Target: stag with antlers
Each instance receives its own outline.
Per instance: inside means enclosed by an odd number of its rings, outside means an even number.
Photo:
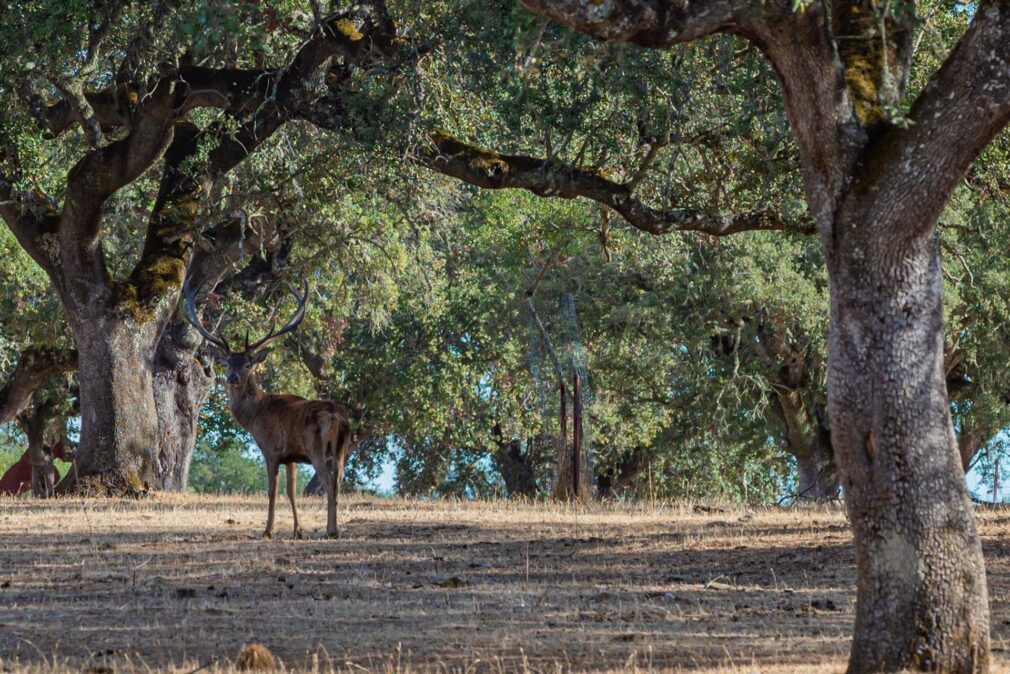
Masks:
[[[267,358],[269,344],[296,329],[304,317],[309,290],[307,281],[303,281],[303,291],[301,295],[288,284],[288,289],[297,301],[297,307],[291,319],[278,331],[272,331],[265,337],[250,344],[247,333],[243,351],[233,351],[225,339],[206,329],[197,316],[194,299],[201,288],[186,289],[184,293],[184,311],[187,319],[209,344],[211,353],[227,367],[226,382],[233,417],[252,435],[263,455],[268,474],[269,490],[269,510],[264,538],[269,538],[273,535],[279,466],[286,465],[288,494],[294,518],[294,536],[302,538],[295,502],[297,463],[311,463],[322,480],[327,496],[327,536],[338,537],[337,510],[345,462],[351,448],[352,430],[348,411],[334,402],[323,400],[308,400],[294,395],[270,394],[260,390],[253,370]]]

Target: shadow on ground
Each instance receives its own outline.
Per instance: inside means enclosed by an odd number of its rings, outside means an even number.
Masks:
[[[149,502],[65,501],[48,504],[0,501],[0,661],[31,666],[112,669],[229,663],[245,641],[262,642],[292,668],[359,666],[384,670],[397,661],[416,668],[513,670],[596,669],[639,667],[795,666],[844,662],[853,614],[854,567],[844,515],[837,511],[693,512],[689,509],[642,510],[593,508],[587,511],[541,506],[446,504],[353,500],[343,513],[343,539],[322,539],[323,501],[307,500],[302,513],[310,538],[290,541],[289,520],[281,517],[278,540],[258,539],[266,508],[256,499],[173,497]],[[998,653],[1004,649],[1010,628],[1010,543],[1004,543],[1010,512],[996,511],[982,516],[994,612],[994,641]]]

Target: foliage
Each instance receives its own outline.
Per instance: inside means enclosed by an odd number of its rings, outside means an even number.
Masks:
[[[427,3],[389,2],[390,12],[417,52],[400,68],[357,68],[341,91],[343,116],[336,131],[294,121],[202,196],[199,219],[207,227],[239,211],[265,242],[275,237],[291,244],[280,263],[248,292],[223,292],[210,303],[230,341],[257,334],[292,308],[280,280],[310,279],[312,293],[308,317],[296,338],[275,349],[262,371],[263,388],[365,406],[365,426],[387,441],[371,443],[349,465],[351,482],[367,484],[390,462],[397,463],[397,488],[404,493],[479,496],[510,492],[499,461],[514,441],[539,493],[548,493],[556,461],[558,403],[555,376],[522,300],[543,269],[531,302],[561,353],[569,347],[558,301],[570,295],[574,302],[589,374],[588,441],[598,475],[618,475],[631,456],[644,456],[626,492],[634,496],[744,498],[774,502],[790,484],[793,460],[783,451],[786,430],[775,405],[785,369],[798,359],[809,363],[800,388],[814,407],[824,399],[828,300],[819,244],[811,236],[753,233],[722,239],[700,234],[653,237],[629,228],[588,202],[541,198],[525,192],[483,193],[425,170],[411,161],[435,128],[480,146],[544,158],[545,171],[563,162],[634,186],[635,195],[655,207],[674,211],[700,208],[724,216],[768,207],[799,229],[809,224],[793,141],[774,76],[753,45],[724,37],[661,51],[600,43],[533,16],[511,1],[443,0]],[[6,3],[0,35],[0,116],[33,183],[18,185],[62,198],[57,187],[85,142],[79,130],[51,143],[13,99],[56,100],[69,77],[98,89],[117,75],[113,64],[140,38],[144,54],[131,68],[150,75],[158,64],[187,62],[232,67],[284,62],[313,27],[309,5],[291,2],[87,3]],[[964,383],[953,404],[958,431],[971,427],[990,440],[1010,422],[1005,385],[1009,277],[999,254],[1010,235],[1006,222],[1007,147],[1004,139],[989,148],[943,216],[951,362]],[[26,344],[67,345],[61,310],[44,277],[5,229],[0,235],[0,369],[9,373]],[[256,452],[231,419],[221,392],[213,393],[204,411],[190,480],[197,491],[263,491],[266,481]],[[126,274],[138,258],[156,191],[157,168],[120,190],[106,206],[102,246],[113,277]],[[914,95],[964,27],[966,14],[930,11],[910,89]],[[88,61],[88,26],[106,26],[102,39],[108,61]],[[232,275],[271,255],[265,248],[234,262]],[[226,123],[216,112],[198,111],[191,118],[202,126]],[[205,161],[214,141],[209,139],[194,162]]]

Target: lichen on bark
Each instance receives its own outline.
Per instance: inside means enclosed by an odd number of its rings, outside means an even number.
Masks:
[[[900,42],[905,36],[907,28],[894,18],[894,6],[875,0],[857,0],[856,2],[838,3],[835,9],[835,31],[838,54],[843,66],[846,87],[857,121],[868,129],[889,119],[889,109],[899,104],[901,84],[904,79],[904,64]]]

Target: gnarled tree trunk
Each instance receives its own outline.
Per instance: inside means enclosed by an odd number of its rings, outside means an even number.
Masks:
[[[958,672],[984,671],[988,667],[989,617],[984,563],[949,411],[943,364],[942,285],[938,245],[930,227],[916,236],[882,237],[869,244],[866,223],[851,224],[842,220],[829,265],[831,296],[829,400],[833,440],[844,477],[846,502],[854,535],[858,571],[856,624],[849,669],[854,672],[889,671],[905,668]]]
[[[212,364],[207,360],[198,358],[197,350],[201,341],[198,334],[181,321],[173,321],[168,326],[159,343],[155,356],[153,378],[154,400],[158,423],[154,484],[158,490],[183,491],[187,487],[191,460],[197,436],[200,411],[213,383]]]
[[[113,310],[97,317],[71,316],[79,355],[79,379],[81,403],[82,429],[75,467],[59,486],[61,491],[77,491],[121,495],[137,495],[155,486],[158,422],[153,395],[153,358],[158,336],[158,327],[154,321],[141,322]],[[74,310],[68,306],[68,314]]]

